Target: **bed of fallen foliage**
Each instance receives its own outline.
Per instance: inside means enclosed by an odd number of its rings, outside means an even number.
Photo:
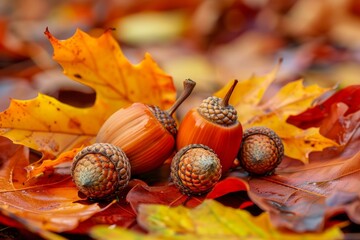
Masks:
[[[116,238],[149,239],[197,238],[202,239],[237,238],[284,239],[351,239],[359,236],[360,212],[360,112],[359,47],[360,5],[355,1],[262,1],[142,1],[103,2],[91,1],[60,2],[36,0],[2,3],[0,23],[0,149],[0,221],[2,225],[1,238],[40,237],[47,239],[81,238],[90,239],[112,239]],[[233,79],[239,80],[230,102],[236,109],[244,129],[254,126],[266,126],[274,130],[282,139],[285,149],[285,158],[273,176],[253,177],[239,167],[235,167],[220,180],[208,194],[197,197],[184,196],[169,180],[169,160],[159,169],[132,179],[129,185],[113,202],[94,202],[80,198],[70,175],[70,165],[74,156],[81,148],[94,142],[97,133],[103,122],[114,112],[135,102],[154,104],[166,110],[174,102],[184,78],[190,78],[198,82],[194,92],[176,113],[179,122],[188,110],[199,105],[202,99],[212,95],[224,97]]]

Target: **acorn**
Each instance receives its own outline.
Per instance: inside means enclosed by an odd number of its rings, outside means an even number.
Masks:
[[[131,167],[132,175],[137,175],[151,171],[161,166],[173,153],[175,149],[175,137],[177,133],[177,125],[172,115],[181,104],[191,93],[196,84],[193,80],[188,79],[184,81],[184,90],[172,107],[168,110],[164,111],[158,107],[141,103],[135,103],[126,108],[122,108],[110,116],[101,127],[96,138],[96,142],[106,142],[120,147],[126,154],[130,161]]]
[[[171,164],[171,180],[182,193],[188,195],[200,195],[206,193],[211,190],[221,177],[221,165],[220,160],[212,149],[207,146],[199,144],[192,144],[187,146],[186,146],[178,151],[173,158]]]
[[[237,117],[237,111],[233,106],[229,104],[229,100],[234,89],[238,81],[236,79],[223,99],[213,96],[203,100],[199,107],[191,109],[184,117],[179,127],[176,142],[178,150],[190,144],[203,144],[213,149],[220,159],[222,167],[222,174],[226,173],[230,168],[235,160],[241,144],[243,131],[242,126]]]
[[[245,130],[240,150],[238,156],[239,163],[242,168],[248,172],[255,175],[270,175],[274,173],[275,169],[281,162],[283,158],[284,154],[284,147],[282,142],[279,136],[272,130],[268,128],[264,127],[253,127]]]
[[[115,196],[123,189],[127,186],[131,177],[131,167],[128,158],[121,148],[107,143],[96,143],[86,147],[76,154],[73,160],[71,168],[71,174],[73,181],[80,192],[90,199],[99,200],[109,199]]]

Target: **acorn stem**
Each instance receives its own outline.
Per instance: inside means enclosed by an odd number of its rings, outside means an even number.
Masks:
[[[183,83],[183,88],[184,88],[181,94],[175,102],[169,109],[165,111],[171,116],[184,101],[191,93],[194,88],[196,84],[196,82],[190,79],[185,79]]]
[[[234,89],[238,82],[239,81],[235,79],[233,84],[226,94],[224,98],[222,100],[220,104],[220,106],[225,107],[227,107],[229,105],[229,101]]]

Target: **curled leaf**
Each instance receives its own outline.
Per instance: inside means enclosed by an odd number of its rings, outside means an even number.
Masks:
[[[330,97],[324,101],[320,103],[315,105],[303,112],[296,115],[291,115],[286,121],[290,123],[304,129],[311,127],[317,127],[321,126],[323,120],[327,118],[330,114],[332,105],[340,102],[346,104],[349,108],[344,112],[344,116],[356,112],[360,109],[360,85],[351,85],[335,93]]]

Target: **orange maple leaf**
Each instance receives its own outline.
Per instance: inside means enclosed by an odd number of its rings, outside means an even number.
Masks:
[[[145,59],[140,63],[136,65],[131,64],[123,54],[118,44],[111,34],[110,29],[98,38],[94,38],[79,30],[70,38],[66,40],[57,40],[47,29],[45,33],[54,48],[54,59],[64,68],[64,73],[72,79],[93,88],[96,93],[96,99],[94,105],[88,108],[78,108],[60,102],[56,99],[42,94],[31,100],[12,100],[9,108],[0,114],[0,134],[10,139],[15,143],[21,144],[42,152],[45,158],[54,158],[63,152],[94,142],[94,138],[102,124],[111,114],[120,108],[128,105],[133,102],[141,102],[156,105],[164,109],[169,108],[175,99],[176,93],[172,78],[163,72],[151,58],[149,54],[145,54]]]

